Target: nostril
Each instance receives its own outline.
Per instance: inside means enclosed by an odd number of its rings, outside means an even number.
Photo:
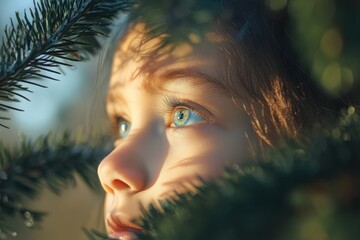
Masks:
[[[108,193],[113,194],[114,192],[114,190],[110,187],[106,185],[103,185],[103,187],[106,193]]]
[[[116,179],[112,181],[112,187],[116,189],[117,190],[121,190],[128,189],[132,188],[129,185],[122,181],[117,179]]]

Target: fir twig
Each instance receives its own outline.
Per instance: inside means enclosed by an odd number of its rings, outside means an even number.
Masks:
[[[300,239],[305,235],[309,239],[317,239],[321,236],[334,236],[334,239],[346,239],[350,240],[359,238],[360,210],[360,154],[358,150],[360,143],[360,117],[352,112],[343,117],[337,126],[321,129],[309,142],[287,141],[278,149],[270,151],[269,159],[254,159],[239,166],[227,169],[223,177],[215,181],[204,181],[194,196],[176,194],[172,199],[162,201],[159,207],[151,205],[143,209],[142,218],[138,220],[138,224],[144,231],[136,237],[140,240],[169,239],[175,240],[179,239],[222,239],[226,240],[241,239]],[[92,230],[92,235],[88,233],[89,240],[107,240],[106,235]]]
[[[45,187],[58,195],[64,187],[75,184],[75,178],[74,174],[77,173],[89,187],[95,190],[99,190],[100,188],[97,178],[96,171],[99,162],[105,154],[105,148],[95,148],[89,145],[78,143],[72,139],[66,134],[60,138],[56,139],[51,135],[41,138],[34,143],[25,140],[19,149],[10,150],[5,148],[0,143],[0,233],[9,235],[13,235],[14,231],[5,226],[4,216],[12,217],[19,216],[23,219],[25,225],[30,227],[39,221],[45,215],[43,213],[26,208],[23,204],[25,197],[30,198],[34,198]]]
[[[228,240],[239,239],[300,239],[306,231],[309,240],[312,236],[334,236],[339,239],[358,239],[359,235],[360,211],[360,155],[358,149],[360,142],[360,119],[358,115],[351,113],[342,118],[338,126],[322,129],[317,136],[303,143],[299,142],[288,141],[280,148],[272,151],[268,159],[254,159],[247,163],[226,171],[223,179],[213,182],[205,183],[197,194],[190,200],[181,197],[158,209],[150,208],[145,211],[140,225],[145,233],[137,238],[141,240],[168,239],[224,239]],[[307,226],[317,226],[308,230]]]
[[[61,66],[71,66],[70,61],[83,61],[89,54],[93,54],[100,48],[100,44],[96,37],[100,35],[106,35],[112,20],[120,11],[127,11],[132,5],[132,0],[42,0],[37,2],[34,1],[34,8],[24,12],[22,18],[18,12],[16,14],[16,20],[11,19],[10,26],[6,26],[0,47],[0,111],[15,110],[7,102],[14,102],[22,99],[29,100],[22,95],[21,91],[30,91],[26,85],[33,85],[41,87],[46,87],[37,81],[41,78],[56,80],[56,77],[50,76],[46,73],[59,74],[60,72],[56,70]],[[0,120],[4,120],[4,116],[0,116]]]

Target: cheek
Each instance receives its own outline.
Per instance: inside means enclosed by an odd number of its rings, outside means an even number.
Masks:
[[[107,193],[105,197],[105,201],[104,206],[105,213],[109,212],[112,208],[113,203],[114,199],[113,195]]]
[[[211,178],[219,176],[223,171],[225,165],[241,161],[248,156],[247,146],[243,131],[240,129],[234,129],[228,131],[215,125],[204,124],[192,128],[175,131],[169,135],[169,154],[166,163],[172,171],[167,174],[173,178],[177,175],[180,180],[183,176],[194,177]]]

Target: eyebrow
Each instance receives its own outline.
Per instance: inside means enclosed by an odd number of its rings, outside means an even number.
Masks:
[[[165,85],[172,82],[185,78],[193,83],[206,84],[213,90],[222,91],[228,91],[224,83],[217,78],[204,73],[192,68],[176,68],[167,70],[160,74],[153,77],[146,77],[144,83],[144,87],[152,89],[161,88]]]
[[[164,90],[165,85],[173,82],[180,81],[180,79],[186,78],[186,80],[192,83],[198,84],[207,85],[208,89],[214,91],[218,91],[219,93],[228,94],[229,92],[228,88],[219,79],[197,70],[193,68],[188,67],[186,68],[174,68],[166,70],[160,74],[150,74],[147,76],[143,76],[143,87],[148,91],[153,91],[157,89]],[[112,85],[107,94],[107,99],[109,104],[120,101],[124,103],[127,102],[123,99],[122,95],[117,92],[116,89],[121,86],[124,85],[124,81],[119,81]],[[128,81],[133,81],[132,79]]]

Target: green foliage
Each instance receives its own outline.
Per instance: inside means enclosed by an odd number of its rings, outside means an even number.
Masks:
[[[38,2],[34,2],[34,8],[24,12],[22,17],[16,12],[16,24],[11,18],[11,26],[5,28],[4,35],[0,49],[0,111],[6,111],[10,109],[16,110],[20,110],[9,105],[7,102],[13,102],[29,99],[22,95],[23,91],[30,91],[26,85],[33,85],[41,87],[45,87],[38,80],[44,78],[55,80],[57,79],[47,73],[60,74],[59,69],[60,66],[71,66],[71,61],[83,61],[89,54],[93,54],[100,48],[100,44],[96,37],[107,33],[110,25],[115,16],[121,11],[127,11],[132,4],[132,0],[43,0]],[[6,120],[6,117],[0,116],[0,120]]]
[[[360,220],[360,153],[357,148],[360,144],[360,117],[355,113],[354,108],[350,107],[337,125],[319,130],[311,138],[301,141],[284,141],[281,147],[271,151],[266,159],[262,158],[254,159],[242,165],[229,168],[225,172],[223,178],[216,181],[203,181],[203,186],[197,187],[198,191],[195,195],[189,194],[177,195],[160,203],[160,207],[151,205],[143,209],[143,217],[136,221],[145,231],[137,237],[142,240],[163,239],[222,239],[226,240],[253,239],[292,239],[296,240],[341,239],[353,240],[358,239]],[[106,235],[93,230],[86,232],[90,240],[109,239]]]
[[[298,57],[295,61],[300,61],[315,83],[326,95],[332,99],[350,95],[358,96],[360,80],[360,62],[359,58],[360,52],[360,35],[358,30],[360,26],[360,1],[326,0],[305,1],[301,0],[261,0],[258,5],[262,7],[262,2],[269,13],[273,16],[275,20],[284,19],[286,28],[285,32]],[[221,13],[216,10],[222,4],[212,0],[208,1],[183,0],[185,1],[166,0],[160,1],[143,0],[137,2],[136,6],[132,11],[132,17],[144,21],[149,29],[148,38],[162,36],[161,48],[168,48],[177,44],[188,44],[195,45],[201,43],[205,37],[207,31],[213,27],[212,21],[217,18],[225,20],[231,17],[233,9],[224,9]],[[250,18],[252,13],[248,8],[252,1],[240,1],[236,4],[244,4],[243,9]]]
[[[210,27],[217,14],[216,9],[216,1],[210,0],[185,0],[181,1],[171,0],[160,0],[156,1],[148,0],[142,0],[136,2],[135,8],[131,12],[131,17],[147,24],[148,30],[148,37],[151,38],[161,36],[162,40],[160,48],[173,46],[177,44],[185,44],[183,43],[197,44],[201,43]]]
[[[204,182],[195,195],[178,195],[161,203],[161,208],[151,206],[143,211],[144,215],[139,221],[145,232],[138,239],[256,239],[356,239],[360,234],[358,227],[360,223],[360,153],[357,148],[360,144],[360,121],[353,108],[349,108],[348,113],[335,127],[317,131],[318,135],[301,142],[284,142],[283,146],[270,154],[269,159],[257,159],[227,170],[223,178],[215,182]],[[59,74],[59,67],[71,65],[71,61],[81,61],[101,47],[95,36],[106,34],[111,21],[119,11],[128,11],[133,4],[131,0],[45,0],[35,3],[35,8],[24,13],[23,19],[19,13],[6,30],[0,49],[0,112],[14,108],[6,103],[26,99],[21,92],[30,90],[25,85],[30,84],[42,87],[39,78],[55,79],[43,73]],[[265,0],[271,11],[285,10],[292,22],[293,43],[300,57],[322,89],[332,97],[339,97],[353,89],[359,81],[359,35],[357,30],[359,19],[357,12],[359,6],[356,1],[324,0],[309,1],[291,0]],[[6,224],[4,216],[20,216],[26,225],[31,226],[42,219],[44,213],[26,208],[22,202],[27,198],[34,198],[44,186],[58,194],[66,186],[74,183],[74,172],[78,173],[90,187],[97,187],[95,171],[99,159],[105,154],[103,150],[75,142],[65,136],[54,143],[46,137],[34,143],[25,142],[19,149],[9,150],[0,145],[0,235],[16,235]],[[174,43],[199,43],[216,15],[214,1],[144,1],[137,1],[131,16],[146,21],[150,28],[150,38],[164,33],[163,46]],[[108,239],[107,235],[94,231],[85,231],[90,239]],[[175,2],[180,5],[176,8],[172,8]],[[0,115],[0,120],[8,119]]]
[[[91,188],[96,191],[101,190],[97,177],[96,170],[99,162],[109,149],[102,147],[95,147],[87,142],[87,144],[74,140],[67,134],[57,137],[51,134],[40,138],[34,143],[24,140],[20,147],[10,150],[0,143],[0,237],[3,235],[13,235],[17,233],[14,230],[6,226],[5,217],[20,217],[26,226],[31,227],[43,218],[44,213],[26,208],[23,204],[24,200],[29,198],[33,199],[39,194],[42,189],[46,188],[59,195],[61,190],[70,185],[75,185],[75,173],[79,175],[84,182]]]
[[[359,1],[328,0],[316,0],[312,1],[294,0],[289,0],[287,10],[291,22],[290,31],[292,34],[292,41],[304,66],[308,69],[315,81],[325,93],[332,97],[338,98],[354,90],[354,87],[360,85],[360,61],[359,57],[360,53],[360,35],[358,30],[360,26],[360,18],[359,14],[360,9],[360,5]],[[267,0],[270,2],[285,2],[280,0]]]
[[[138,239],[225,239],[354,239],[358,239],[360,219],[360,153],[357,148],[360,144],[360,120],[351,107],[347,116],[343,118],[338,126],[324,130],[306,143],[294,142],[287,142],[279,149],[271,153],[269,159],[258,159],[226,171],[223,179],[215,182],[208,182],[200,188],[198,194],[190,198],[183,196],[176,197],[163,203],[161,209],[152,206],[144,212],[144,217],[139,221],[145,232]]]

